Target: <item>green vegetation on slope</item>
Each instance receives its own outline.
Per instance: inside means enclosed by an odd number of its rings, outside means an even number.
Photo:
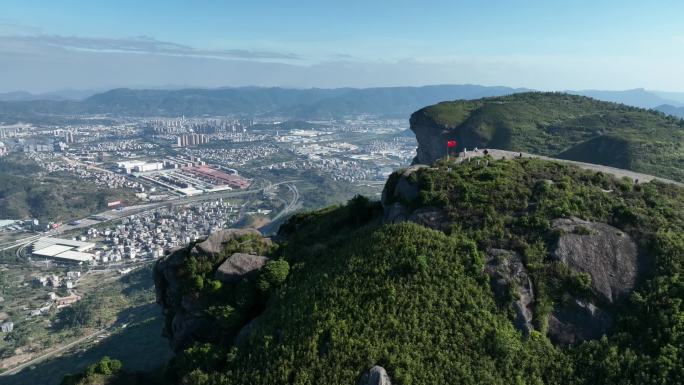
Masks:
[[[684,121],[659,112],[610,103],[584,97],[558,93],[522,93],[513,95],[467,101],[444,102],[422,109],[414,114],[412,121],[432,122],[438,126],[447,128],[452,136],[459,139],[460,145],[469,148],[477,146],[517,151],[607,165],[684,181]]]
[[[235,324],[231,324],[228,337],[189,348],[170,365],[168,376],[183,384],[325,384],[356,383],[363,372],[376,364],[384,366],[396,384],[675,384],[684,376],[684,282],[681,277],[684,263],[684,192],[675,186],[653,183],[640,185],[562,164],[537,160],[521,159],[481,164],[442,164],[417,171],[415,179],[422,188],[417,200],[405,203],[417,207],[437,207],[447,212],[454,225],[447,234],[410,223],[382,224],[380,205],[358,196],[346,205],[298,215],[283,226],[280,235],[286,240],[276,254],[289,265],[286,273],[279,267],[259,274],[272,277],[277,286],[261,297],[263,306],[250,334],[234,347]],[[544,334],[544,309],[564,300],[567,293],[588,295],[586,277],[569,273],[549,258],[549,246],[559,234],[550,228],[550,219],[573,216],[610,224],[633,237],[649,263],[635,292],[626,302],[614,306],[618,322],[610,336],[569,347],[554,346]],[[537,330],[527,339],[511,324],[510,308],[496,299],[483,268],[486,250],[494,246],[520,252],[538,290]],[[254,292],[235,289],[212,299],[231,298],[224,305],[233,309]],[[206,313],[213,314],[220,302],[212,302]]]
[[[0,158],[0,219],[16,219],[37,218],[43,221],[63,221],[86,216],[107,209],[107,202],[122,199],[130,201],[136,201],[133,193],[129,191],[99,187],[64,173],[45,174],[35,162],[13,156]]]
[[[95,277],[82,278],[77,288],[83,299],[70,307],[51,310],[49,316],[25,317],[26,310],[16,311],[13,315],[16,330],[0,344],[0,354],[11,356],[16,348],[41,350],[61,346],[105,327],[110,335],[102,340],[95,338],[57,356],[34,364],[13,375],[0,378],[0,384],[27,385],[39,384],[57,385],[66,374],[84,370],[88,364],[106,355],[123,362],[125,369],[131,371],[150,371],[163,366],[172,355],[168,342],[159,335],[163,324],[163,318],[154,302],[155,296],[150,266],[145,266],[121,277],[116,272],[112,274],[96,273]],[[6,305],[9,294],[27,295],[15,290],[5,293]],[[27,302],[31,308],[37,307],[31,302]],[[24,289],[29,287],[14,283]],[[2,306],[1,311],[8,310]]]

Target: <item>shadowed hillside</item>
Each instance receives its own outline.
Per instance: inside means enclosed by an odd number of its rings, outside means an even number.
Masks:
[[[411,127],[420,142],[416,162],[429,164],[446,155],[445,143],[449,139],[459,140],[459,150],[466,148],[496,148],[530,153],[622,168],[684,181],[684,121],[660,113],[592,99],[586,97],[557,93],[523,93],[513,95],[469,101],[444,102],[422,109],[411,116]]]

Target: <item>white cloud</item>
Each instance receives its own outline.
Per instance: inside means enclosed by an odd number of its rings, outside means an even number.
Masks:
[[[128,53],[179,56],[212,58],[217,59],[240,59],[286,61],[297,61],[302,60],[301,56],[292,53],[272,51],[236,49],[199,49],[177,43],[161,41],[145,36],[141,36],[126,38],[94,38],[39,34],[17,34],[11,35],[3,34],[0,28],[0,48],[11,48],[15,51],[20,48],[27,52],[34,52],[38,49],[47,47],[74,50],[111,53]]]
[[[121,39],[86,38],[27,33],[0,36],[0,92],[19,90],[42,92],[66,88],[152,87],[170,84],[209,87],[231,86],[356,87],[466,83],[534,88],[543,90],[643,88],[669,90],[684,90],[684,77],[679,75],[684,67],[684,57],[676,51],[664,58],[660,55],[636,56],[566,54],[562,55],[476,55],[424,56],[417,54],[413,57],[375,59],[365,55],[347,55],[331,50],[315,59],[315,48],[303,54],[278,51],[275,45],[258,50],[230,49],[200,49],[177,43],[160,41],[149,37],[137,37]]]

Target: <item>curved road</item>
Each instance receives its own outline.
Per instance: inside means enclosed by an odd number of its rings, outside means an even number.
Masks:
[[[40,238],[54,236],[64,232],[92,226],[98,224],[119,220],[126,217],[147,212],[166,205],[173,205],[173,206],[214,199],[247,195],[261,192],[285,184],[292,189],[293,184],[299,180],[294,180],[275,183],[263,188],[248,190],[232,190],[213,193],[207,193],[200,195],[180,198],[159,202],[127,207],[124,211],[120,212],[110,210],[94,215],[104,216],[109,215],[114,211],[117,215],[104,221],[87,221],[81,218],[81,223],[77,225],[64,225],[58,228],[42,233],[29,236],[10,242],[0,244],[0,251],[10,250],[19,247],[17,251],[18,255],[20,250]],[[299,193],[296,193],[297,198]]]

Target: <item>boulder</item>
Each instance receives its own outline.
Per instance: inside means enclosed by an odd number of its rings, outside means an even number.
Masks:
[[[449,232],[451,229],[452,222],[446,212],[441,209],[432,207],[418,208],[408,216],[407,220],[424,226],[426,227],[445,232]]]
[[[396,223],[408,221],[416,223],[427,227],[445,232],[449,232],[451,228],[451,221],[448,215],[443,209],[434,207],[422,207],[411,211],[410,203],[418,198],[420,190],[418,185],[411,181],[411,175],[421,169],[429,167],[425,165],[413,165],[402,172],[393,174],[383,190],[382,196],[383,212],[383,221],[386,223]]]
[[[182,265],[183,261],[188,254],[187,248],[176,248],[160,259],[155,263],[153,271],[155,286],[156,302],[161,306],[163,310],[170,309],[177,303],[176,299],[181,297],[180,283],[177,275],[177,271]]]
[[[255,235],[260,236],[262,235],[258,230],[251,228],[245,229],[227,229],[216,232],[212,234],[203,241],[195,245],[192,251],[193,254],[200,255],[208,255],[215,256],[221,253],[225,247],[225,244],[230,241],[237,238],[248,235]]]
[[[376,365],[371,368],[368,372],[363,374],[359,382],[359,385],[392,385],[391,381],[386,371],[383,367]]]
[[[512,251],[499,249],[490,249],[487,253],[487,258],[484,270],[490,277],[492,287],[498,298],[507,298],[509,290],[513,289],[515,298],[511,304],[516,314],[514,322],[514,326],[525,335],[528,336],[533,329],[533,314],[534,294],[532,282],[519,254]]]
[[[228,283],[236,282],[249,275],[255,273],[264,266],[269,259],[267,257],[240,253],[234,253],[225,261],[219,266],[215,273],[215,278],[223,282]]]
[[[173,351],[178,353],[190,347],[197,341],[206,341],[209,337],[211,333],[214,320],[203,313],[194,313],[178,312],[173,317],[171,325],[171,330],[165,330],[164,335],[169,338],[170,345]]]
[[[606,224],[589,222],[576,218],[567,219],[563,218],[552,221],[552,227],[561,232],[557,243],[552,252],[552,257],[562,262],[574,271],[589,274],[591,278],[591,286],[598,298],[610,304],[632,292],[635,285],[640,267],[639,255],[636,244],[631,237],[614,227]]]
[[[613,316],[609,313],[599,308],[589,301],[574,299],[571,303],[561,306],[557,306],[549,317],[548,322],[548,335],[552,342],[558,345],[574,345],[587,340],[598,339],[607,334],[614,323]]]
[[[154,264],[154,277],[157,302],[161,307],[166,319],[163,334],[167,338],[174,352],[179,353],[196,342],[208,342],[216,338],[213,317],[207,314],[207,298],[200,295],[201,293],[184,291],[181,269],[185,259],[192,255],[216,257],[222,253],[226,243],[234,239],[247,235],[260,235],[259,231],[252,229],[231,229],[220,231],[211,235],[205,240],[192,246],[175,248]],[[215,273],[216,278],[224,282],[233,282],[258,270],[269,260],[265,257],[239,253],[233,255],[224,262]],[[269,243],[270,239],[262,238],[262,242]]]
[[[429,166],[420,164],[411,166],[404,171],[401,175],[395,187],[393,194],[395,198],[401,201],[406,202],[410,202],[418,198],[419,192],[419,187],[415,184],[411,182],[410,178],[412,174],[420,170]]]
[[[410,180],[411,175],[421,169],[429,167],[425,165],[414,165],[409,167],[400,173],[397,172],[391,176],[383,189],[381,201],[383,205],[389,205],[397,201],[404,203],[408,203],[416,199],[419,194],[419,187]]]

